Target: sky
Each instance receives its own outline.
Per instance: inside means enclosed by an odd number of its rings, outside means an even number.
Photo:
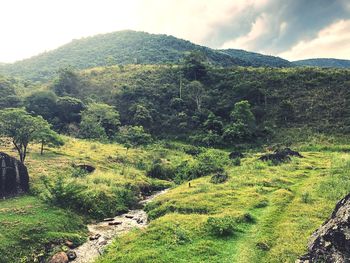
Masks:
[[[350,59],[350,0],[124,0],[0,0],[0,62],[11,62],[27,58],[45,51],[54,49],[74,39],[104,33],[127,29],[171,35],[213,48],[232,48],[248,50],[270,55],[276,55],[291,60],[320,57],[328,57]]]

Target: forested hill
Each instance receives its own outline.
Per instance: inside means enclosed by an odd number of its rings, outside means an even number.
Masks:
[[[291,67],[293,66],[291,62],[282,58],[274,56],[265,55],[253,52],[249,52],[244,50],[234,49],[225,49],[220,51],[231,56],[245,61],[254,67],[262,67],[266,66],[275,67]]]
[[[104,34],[75,40],[59,48],[19,62],[0,67],[0,73],[35,80],[43,80],[48,79],[56,73],[58,69],[62,67],[71,66],[77,69],[85,69],[100,66],[135,64],[165,64],[169,63],[176,64],[181,60],[186,53],[193,51],[200,51],[206,56],[210,63],[219,66],[231,66],[238,65],[247,66],[250,64],[240,59],[234,58],[224,53],[183,40],[171,36],[151,34],[142,32],[128,31],[119,31],[119,32]]]
[[[178,64],[185,54],[194,51],[201,52],[208,60],[212,65],[226,67],[237,66],[257,66],[280,67],[291,66],[288,61],[278,58],[240,50],[216,50],[194,44],[188,41],[176,38],[172,36],[164,35],[151,34],[143,32],[129,31],[120,31],[117,32],[99,35],[75,40],[55,50],[43,53],[37,56],[11,64],[4,65],[0,65],[0,73],[32,80],[36,81],[49,79],[56,73],[59,68],[69,66],[78,69],[85,69],[100,66],[135,64]]]
[[[315,67],[334,68],[350,68],[350,60],[337,59],[329,58],[317,58],[315,59],[308,59],[304,60],[294,61],[293,64],[297,66],[311,66]]]

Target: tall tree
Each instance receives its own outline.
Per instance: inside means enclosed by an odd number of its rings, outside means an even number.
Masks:
[[[197,112],[201,112],[202,106],[202,102],[204,95],[204,88],[201,82],[197,81],[192,81],[187,87],[189,96],[191,100],[195,103],[196,107]]]

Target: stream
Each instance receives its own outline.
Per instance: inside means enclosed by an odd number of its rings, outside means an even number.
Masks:
[[[85,243],[78,247],[72,250],[77,254],[77,258],[70,262],[81,263],[86,263],[93,262],[97,257],[101,255],[106,247],[112,242],[115,237],[128,232],[132,229],[137,228],[142,228],[147,226],[147,215],[145,211],[141,209],[135,210],[129,210],[129,212],[125,214],[120,215],[113,218],[108,218],[103,221],[96,223],[87,225],[89,232],[89,239]],[[168,190],[163,190],[145,198],[145,199],[139,202],[142,205],[146,204],[154,199],[158,196],[163,194]]]

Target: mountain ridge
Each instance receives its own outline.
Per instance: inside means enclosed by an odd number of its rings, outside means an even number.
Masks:
[[[129,30],[119,31],[76,39],[51,51],[47,51],[32,57],[12,63],[0,63],[0,74],[8,75],[36,81],[46,81],[52,78],[60,68],[69,66],[81,70],[96,67],[116,65],[139,64],[179,64],[186,54],[194,51],[202,53],[207,59],[210,64],[221,67],[247,66],[258,67],[283,67],[306,66],[332,67],[350,67],[350,61],[342,60],[341,63],[334,59],[330,60],[313,60],[312,64],[309,60],[304,60],[292,62],[279,57],[267,55],[236,49],[214,49],[204,46],[198,45],[186,40],[163,34],[152,34],[145,32]]]

